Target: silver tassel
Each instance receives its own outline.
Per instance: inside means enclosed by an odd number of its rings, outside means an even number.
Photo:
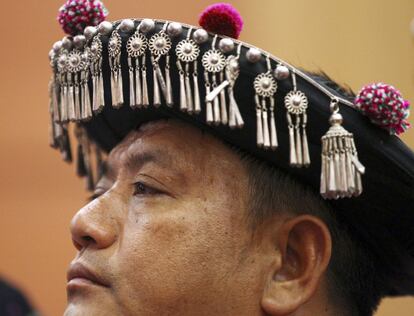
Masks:
[[[157,107],[161,105],[161,101],[159,85],[156,71],[156,67],[154,65],[153,70],[153,105]]]
[[[334,99],[331,103],[332,114],[330,120],[331,127],[328,131],[322,138],[322,157],[320,192],[323,198],[328,199],[336,199],[346,197],[359,196],[362,192],[362,187],[361,176],[365,171],[365,167],[359,162],[352,133],[349,132],[342,127],[342,117],[339,113],[338,100]]]
[[[146,63],[145,59],[146,61],[145,55],[143,58],[143,63],[141,68],[142,76],[142,104],[145,108],[146,107],[149,105],[148,88],[147,78]]]
[[[187,104],[187,111],[190,113],[194,112],[193,111],[193,99],[191,86],[190,82],[189,65],[190,64],[186,64],[185,79],[185,89]]]
[[[262,115],[263,125],[262,123],[263,131],[263,145],[265,149],[269,148],[270,146],[270,137],[268,123],[268,115],[266,105],[266,101],[264,100],[262,100]]]
[[[213,113],[213,106],[212,101],[206,101],[206,120],[207,124],[211,124],[214,122]],[[211,91],[211,85],[209,81],[208,73],[206,71],[205,74],[205,83],[206,95],[208,95]]]
[[[180,110],[185,111],[187,111],[187,97],[185,81],[185,74],[181,64],[179,60],[177,60],[177,67],[179,71],[180,89]]]
[[[134,80],[134,68],[132,62],[132,58],[128,56],[129,79],[129,103],[131,108],[135,108],[136,106],[136,99],[135,94],[136,88],[136,84]]]
[[[262,109],[260,103],[259,98],[256,94],[255,98],[256,102],[256,131],[257,145],[261,148],[264,144],[263,132],[262,119]]]
[[[294,127],[291,116],[288,112],[287,115],[287,117],[289,133],[290,154],[290,165],[295,166],[297,165],[297,159],[296,148],[294,132]]]
[[[221,117],[221,123],[223,124],[227,124],[228,122],[227,106],[225,90],[224,88],[220,93],[220,99]],[[220,74],[220,81],[223,82],[224,80],[224,75],[222,71]]]
[[[135,59],[136,64],[135,67],[135,106],[140,107],[142,106],[142,96],[141,71],[138,57],[137,59]]]
[[[68,114],[69,120],[74,121],[76,118],[75,104],[74,93],[74,88],[72,80],[72,73],[68,73],[68,86],[67,90],[68,110]]]
[[[98,81],[98,107],[97,111],[100,112],[103,108],[105,106],[104,89],[104,85],[102,71],[100,68],[99,72]]]
[[[302,160],[303,162],[302,155],[302,143],[300,129],[301,125],[300,124],[300,116],[298,115],[297,114],[296,119],[295,132],[296,130],[295,136],[296,150],[297,160],[297,166],[302,166]]]
[[[84,106],[84,119],[87,120],[91,119],[92,117],[92,111],[90,98],[90,94],[88,84],[89,75],[87,71],[85,71],[85,77],[83,85],[84,87],[84,96],[83,100]]]
[[[166,67],[165,74],[166,80],[165,78],[166,84],[166,96],[167,94],[166,100],[167,106],[172,106],[173,104],[173,98],[171,81],[170,70],[170,57],[168,54],[166,57]]]
[[[197,114],[201,112],[200,96],[198,80],[197,63],[197,61],[195,61],[194,64],[193,80],[194,92],[194,112]]]
[[[217,126],[219,124],[221,120],[220,115],[220,102],[218,97],[216,96],[213,101],[213,108],[214,118],[214,122]],[[217,83],[216,74],[214,74],[213,77],[213,82],[212,86],[213,90],[217,87]]]
[[[271,142],[271,149],[275,150],[278,146],[277,134],[275,118],[274,110],[275,104],[274,98],[271,98],[270,113],[270,124]]]
[[[74,76],[74,96],[75,114],[75,120],[78,121],[81,119],[81,113],[80,94],[80,87],[77,73],[75,73]]]
[[[302,132],[303,156],[303,164],[306,168],[307,167],[310,165],[310,161],[309,148],[308,143],[306,130],[307,120],[307,115],[306,112],[303,116],[302,127]]]
[[[120,55],[119,54],[117,61],[117,94],[118,100],[117,107],[119,107],[123,105],[124,104],[123,89],[123,81],[121,69],[120,59]]]

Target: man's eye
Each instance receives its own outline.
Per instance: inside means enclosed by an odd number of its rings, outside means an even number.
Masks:
[[[134,190],[134,195],[154,195],[162,193],[161,191],[153,188],[147,185],[142,182],[136,182],[134,185],[135,189]]]

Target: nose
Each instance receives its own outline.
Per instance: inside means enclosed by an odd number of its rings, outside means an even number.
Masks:
[[[102,249],[110,247],[116,240],[118,235],[117,229],[119,222],[115,215],[111,213],[111,209],[104,197],[100,197],[84,207],[76,213],[71,222],[70,228],[73,244],[79,251],[86,248]]]

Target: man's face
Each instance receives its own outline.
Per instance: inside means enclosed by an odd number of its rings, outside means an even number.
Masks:
[[[79,251],[69,274],[67,315],[248,315],[260,315],[260,296],[265,282],[259,270],[265,266],[257,244],[253,242],[251,229],[246,218],[248,201],[247,174],[238,156],[219,141],[190,126],[174,121],[161,121],[148,124],[133,132],[109,154],[108,171],[96,188],[100,196],[80,210],[73,219],[71,229],[74,242]]]

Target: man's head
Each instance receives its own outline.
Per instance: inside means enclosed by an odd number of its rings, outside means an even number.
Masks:
[[[110,153],[106,173],[97,187],[98,197],[78,212],[73,219],[71,229],[74,243],[79,252],[69,276],[67,315],[295,315],[338,315],[343,308],[342,300],[331,294],[336,277],[327,271],[330,260],[332,239],[330,229],[336,225],[329,215],[329,210],[315,194],[277,170],[259,163],[229,147],[215,138],[189,125],[172,120],[149,123],[134,131]],[[86,283],[75,277],[87,275],[81,266],[85,267],[102,286]]]

